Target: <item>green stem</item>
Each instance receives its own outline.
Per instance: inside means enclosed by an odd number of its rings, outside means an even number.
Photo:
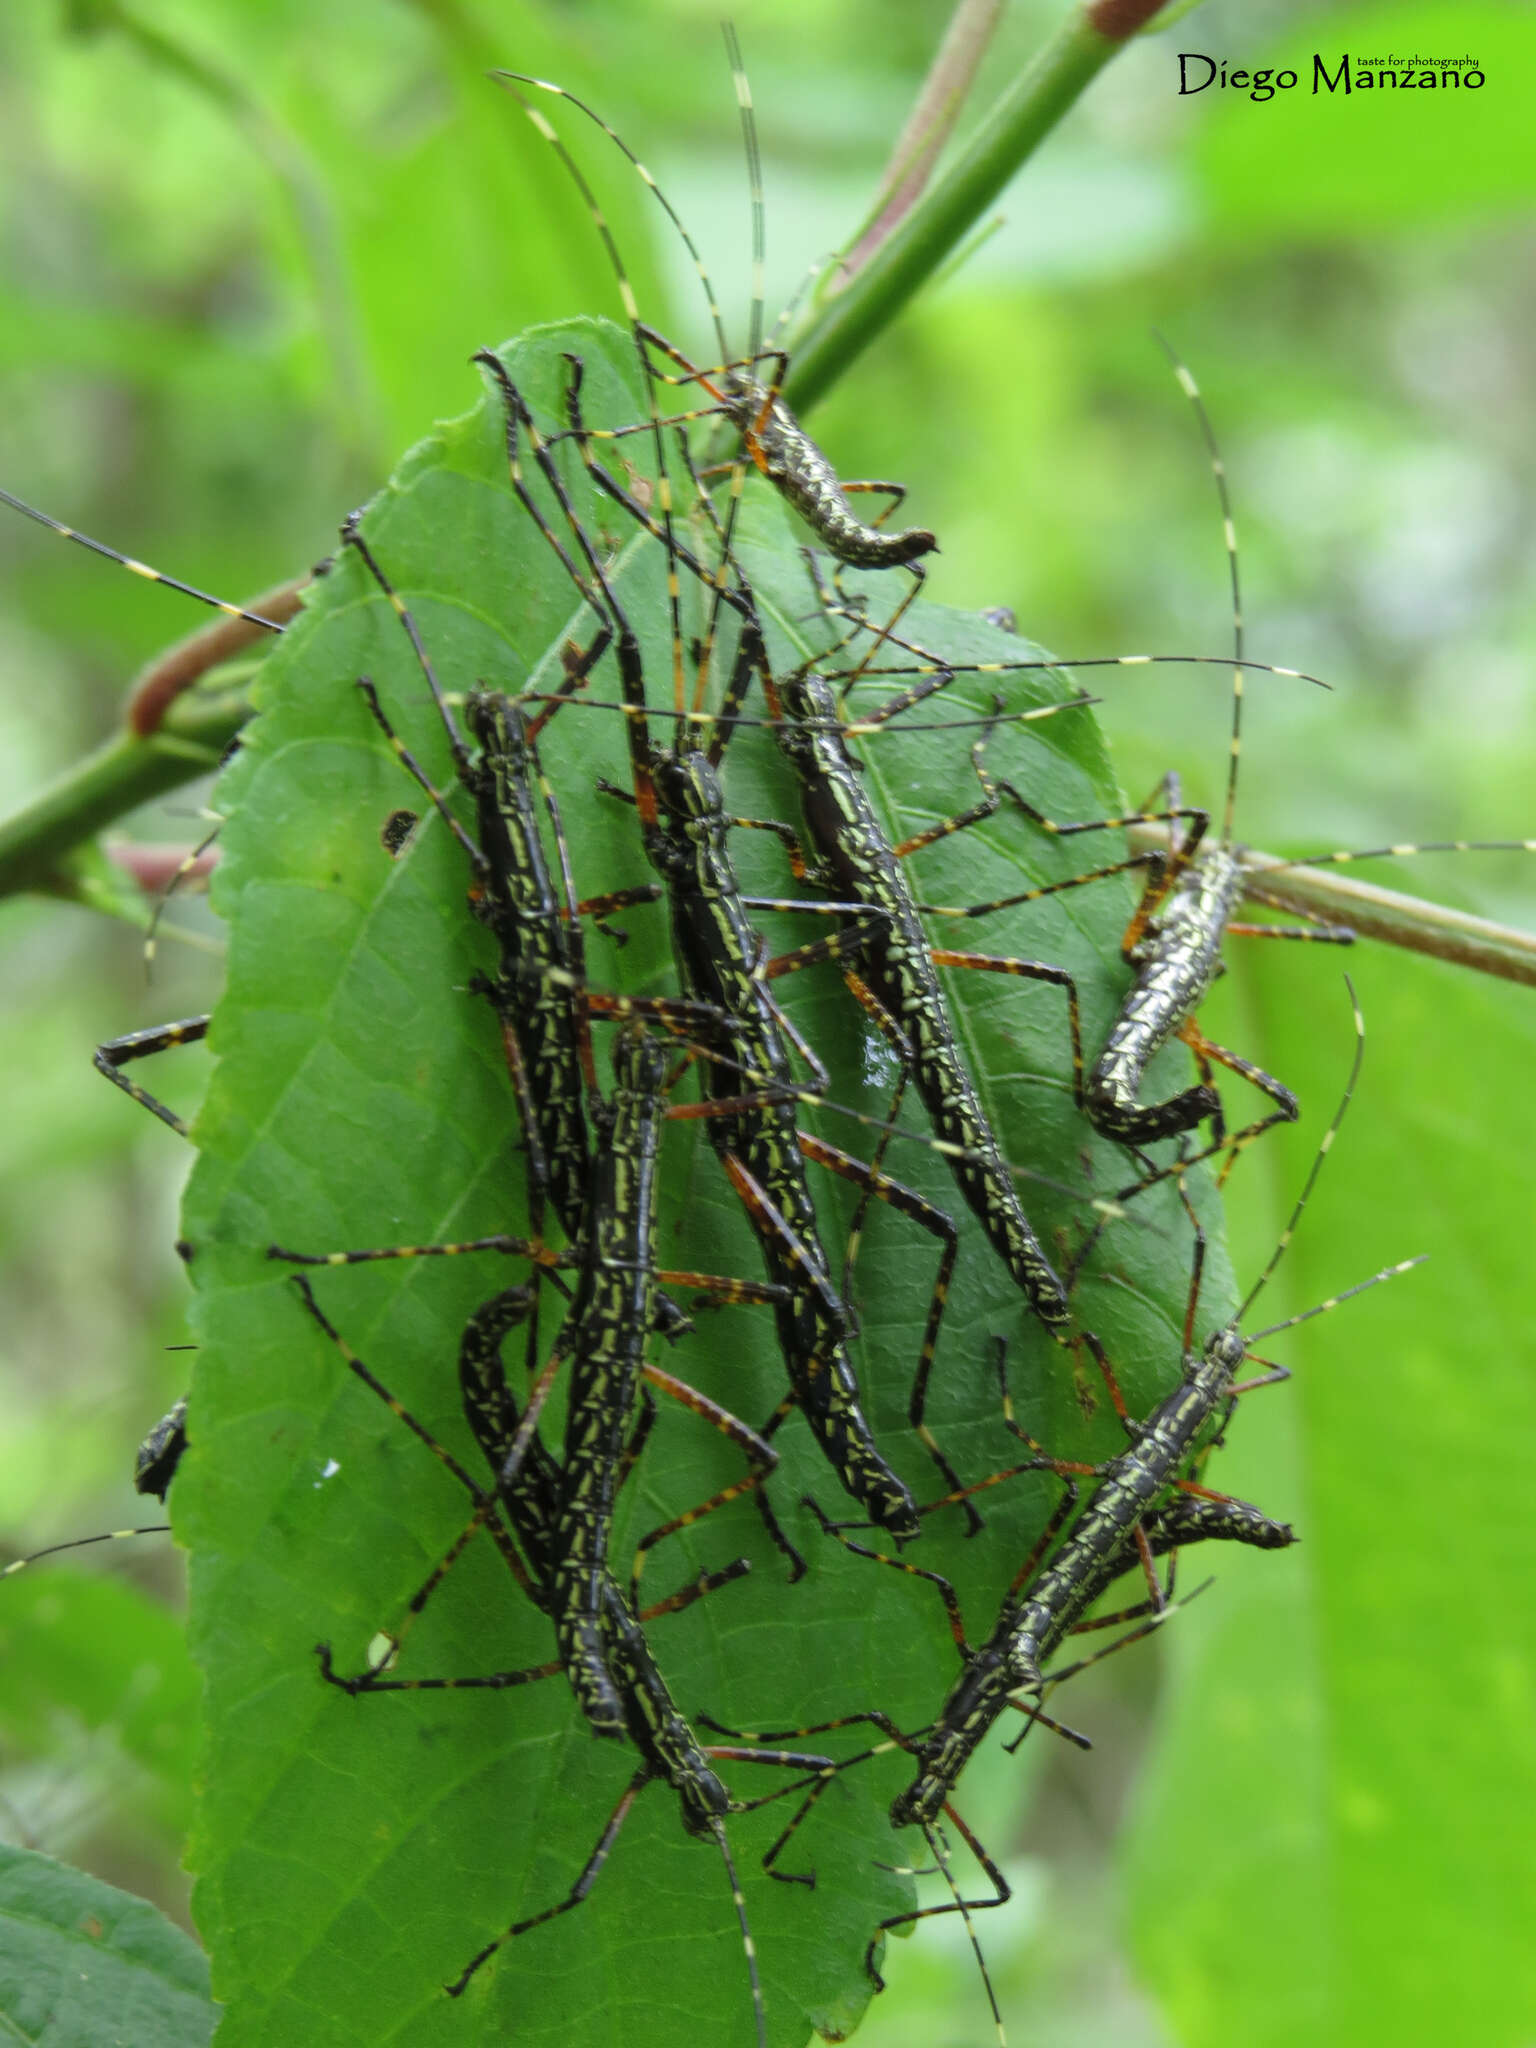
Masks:
[[[1002,0],[960,0],[913,111],[884,172],[864,228],[833,271],[821,298],[829,298],[841,289],[887,239],[916,202],[950,134],[971,89],[1002,10]]]
[[[1112,57],[1159,11],[1163,0],[1091,0],[1077,7],[990,113],[961,156],[906,215],[843,290],[820,309],[796,345],[785,395],[800,414],[809,410],[915,294]]]
[[[26,892],[74,895],[75,886],[69,863],[74,851],[127,812],[216,768],[225,749],[250,717],[250,701],[239,689],[186,695],[173,706],[155,733],[142,738],[124,729],[64,775],[0,827],[0,897]]]

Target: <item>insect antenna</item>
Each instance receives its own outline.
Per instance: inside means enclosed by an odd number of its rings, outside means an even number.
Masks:
[[[761,151],[751,91],[734,22],[727,21],[721,25],[740,115],[744,149],[748,167],[751,220],[751,291],[748,360],[756,360],[762,348],[765,316],[766,216]]]
[[[1286,870],[1327,867],[1372,859],[1402,857],[1431,853],[1457,853],[1477,851],[1504,852],[1536,852],[1536,838],[1514,838],[1505,840],[1452,840],[1389,844],[1373,848],[1341,851],[1289,860],[1263,861],[1251,863],[1251,873],[1257,877]]]
[[[1233,1327],[1240,1324],[1281,1261],[1293,1235],[1297,1223],[1309,1199],[1352,1100],[1363,1059],[1365,1032],[1363,1017],[1352,979],[1344,976],[1353,1011],[1356,1034],[1355,1050],[1349,1077],[1334,1116],[1319,1145],[1305,1183],[1271,1257],[1232,1319]],[[1416,1256],[1383,1269],[1372,1277],[1300,1313],[1254,1333],[1254,1342],[1324,1314],[1383,1280],[1388,1280],[1424,1262],[1428,1254]]]
[[[1429,1254],[1421,1254],[1382,1269],[1368,1279],[1349,1288],[1308,1309],[1253,1334],[1253,1341],[1257,1342],[1328,1312],[1372,1287],[1408,1271],[1425,1262]]]
[[[1192,407],[1207,450],[1221,511],[1230,580],[1234,645],[1233,712],[1221,844],[1232,845],[1241,737],[1244,670],[1255,665],[1245,661],[1245,622],[1242,604],[1238,547],[1228,473],[1209,413],[1193,374],[1164,335],[1154,329],[1154,336],[1167,356],[1178,383]],[[1490,840],[1445,840],[1398,843],[1255,865],[1255,872],[1336,866],[1377,858],[1405,857],[1424,853],[1499,852],[1536,852],[1536,838]]]
[[[674,697],[679,713],[683,707],[681,610],[674,578],[677,558],[673,545],[671,488],[662,435],[663,418],[657,391],[658,382],[697,385],[714,403],[707,411],[728,410],[726,394],[710,380],[735,365],[716,290],[698,244],[664,189],[623,137],[587,102],[565,88],[530,75],[501,71],[492,74],[515,98],[553,149],[584,197],[603,241],[641,368],[656,459],[662,535],[667,549],[673,627]],[[565,99],[611,140],[657,200],[690,256],[704,296],[718,356],[717,365],[700,371],[641,318],[633,287],[615,239],[586,178],[553,128],[516,88],[518,82]],[[750,91],[733,28],[726,26],[726,37],[749,162],[752,217],[752,361],[756,362],[763,316],[765,226],[760,153]],[[695,706],[702,701],[730,566],[730,549],[746,468],[740,460],[732,463],[728,508],[721,531],[720,564],[714,577],[709,619],[699,651]],[[657,371],[651,347],[662,349],[687,373],[679,376]],[[685,467],[698,483],[686,450],[686,421],[700,414],[684,413],[676,423]]]
[[[195,586],[171,576],[63,523],[10,493],[0,488],[0,502],[62,537],[90,550],[145,580],[171,588],[213,609],[275,634],[283,629],[280,622],[222,599]]]
[[[612,229],[589,180],[552,124],[517,88],[524,83],[568,101],[606,133],[621,150],[679,228],[699,270],[724,357],[726,345],[712,288],[697,248],[650,172],[612,127],[587,104],[565,88],[531,76],[498,69],[490,76],[517,101],[539,134],[549,144],[585,202],[609,260],[631,336],[645,392],[657,474],[656,485],[661,527],[668,563],[668,587],[672,632],[675,706],[681,712],[685,701],[682,661],[683,640],[670,478],[666,463],[662,413],[657,397],[657,373],[648,349],[634,289]]]
[[[1006,2035],[998,2002],[970,1910],[970,1903],[965,1899],[955,1878],[947,1845],[941,1828],[936,1824],[924,1822],[923,1832],[965,1927],[988,2000],[1000,2048],[1006,2048]],[[958,1815],[952,1813],[952,1817],[964,1831],[964,1825]]]
[[[726,21],[722,28],[740,119],[744,151],[748,167],[751,240],[750,297],[747,363],[755,368],[764,351],[766,272],[766,211],[761,151],[751,90],[734,23]],[[706,673],[707,653],[718,633],[725,578],[730,565],[730,549],[742,499],[746,467],[740,455],[731,466],[726,514],[719,527],[720,565],[716,588],[713,594],[694,707],[702,705]],[[722,364],[729,358],[723,350]]]
[[[729,1845],[723,1820],[717,1815],[712,1817],[711,1832],[720,1852],[728,1877],[748,1968],[758,2048],[767,2048],[766,2014],[759,1972],[756,1947],[750,1930],[745,1899]]]
[[[1221,843],[1228,846],[1232,839],[1241,743],[1245,641],[1245,625],[1242,605],[1238,545],[1227,470],[1210,416],[1193,373],[1162,334],[1154,329],[1154,335],[1168,359],[1182,391],[1190,403],[1206,447],[1221,514],[1230,585],[1233,634],[1233,707]]]
[[[1347,974],[1344,978],[1352,1009],[1356,1040],[1350,1072],[1340,1101],[1317,1149],[1305,1182],[1287,1222],[1280,1234],[1269,1260],[1231,1319],[1238,1326],[1278,1267],[1291,1241],[1296,1226],[1320,1175],[1323,1165],[1351,1103],[1363,1060],[1365,1037],[1364,1019],[1352,979]]]
[[[638,329],[640,318],[632,286],[616,244],[588,184],[565,144],[539,113],[514,87],[520,83],[567,101],[596,126],[614,143],[655,197],[675,227],[698,272],[723,367],[731,361],[731,354],[715,289],[697,243],[658,181],[622,136],[591,105],[565,87],[534,76],[500,69],[490,75],[516,98],[542,136],[553,147],[595,214],[615,276],[626,315]],[[744,114],[751,115],[750,94],[744,102]],[[756,152],[755,125],[750,148]],[[733,61],[739,71],[739,51]],[[737,86],[739,102],[744,87]],[[733,32],[727,27],[727,37],[733,40]],[[759,239],[754,231],[754,252]]]
[[[8,1578],[46,1558],[68,1551],[150,1534],[170,1533],[170,1524],[159,1524],[110,1531],[53,1544],[16,1559],[0,1568],[0,1579]]]

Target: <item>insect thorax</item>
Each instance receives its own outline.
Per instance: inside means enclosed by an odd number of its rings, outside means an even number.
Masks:
[[[1221,971],[1221,943],[1229,920],[1242,891],[1242,870],[1235,852],[1219,845],[1203,847],[1175,882],[1129,954],[1134,964],[1142,966],[1155,958],[1165,960],[1180,959],[1194,993],[1185,1002],[1186,1011],[1195,1007]]]
[[[719,382],[728,416],[740,432],[752,435],[754,458],[760,455],[765,472],[777,482],[783,482],[791,448],[797,451],[814,446],[779,399],[744,365],[729,368]]]

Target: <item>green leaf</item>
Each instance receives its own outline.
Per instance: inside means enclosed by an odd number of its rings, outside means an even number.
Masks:
[[[1486,219],[1493,210],[1525,210],[1536,173],[1536,147],[1528,124],[1508,110],[1536,59],[1536,26],[1529,9],[1488,0],[1453,5],[1392,3],[1341,8],[1307,18],[1306,34],[1251,61],[1249,52],[1211,48],[1211,57],[1254,74],[1296,71],[1297,85],[1256,101],[1250,89],[1207,85],[1210,118],[1197,157],[1210,217],[1240,235],[1246,246],[1261,238],[1358,236],[1382,229],[1409,232],[1445,220]],[[1389,63],[1388,58],[1474,59],[1484,82],[1467,85],[1471,65]],[[1347,53],[1350,90],[1321,82],[1318,63],[1335,79]],[[1365,90],[1356,82],[1363,72],[1378,81]],[[1171,53],[1171,90],[1177,91],[1178,72]]]
[[[218,2015],[207,1994],[207,1962],[191,1939],[143,1901],[41,1855],[0,1845],[0,2018],[5,2040],[51,2048],[204,2048]]]
[[[489,956],[465,905],[465,858],[385,747],[354,684],[370,674],[405,742],[454,798],[443,735],[394,614],[350,553],[332,569],[260,678],[260,713],[219,793],[230,818],[214,899],[230,926],[230,986],[211,1033],[218,1064],[196,1132],[201,1151],[184,1214],[201,1335],[177,1525],[194,1552],[192,1633],[210,1714],[194,1900],[227,2008],[220,2048],[284,2040],[377,2044],[742,2042],[750,2032],[746,1969],[724,1872],[711,1844],[685,1838],[664,1786],[644,1792],[586,1903],[503,1948],[457,2002],[441,1989],[498,1930],[563,1898],[623,1791],[632,1761],[589,1735],[560,1680],[515,1691],[346,1697],[320,1682],[312,1650],[323,1639],[354,1670],[465,1521],[461,1490],[342,1362],[264,1251],[436,1242],[524,1225],[522,1153],[494,1019],[465,988]],[[700,1523],[651,1562],[651,1598],[743,1553],[752,1576],[654,1626],[651,1640],[680,1704],[745,1728],[781,1728],[878,1707],[912,1728],[933,1716],[955,1671],[955,1652],[932,1587],[830,1545],[796,1501],[841,1499],[798,1420],[790,1423],[772,1493],[813,1567],[793,1588],[748,1503]],[[417,447],[366,515],[370,543],[411,607],[446,686],[549,687],[565,646],[594,632],[556,558],[508,490],[500,406],[488,404]],[[898,1755],[840,1776],[788,1854],[816,1889],[765,1880],[757,1862],[790,1813],[787,1803],[731,1822],[776,2045],[851,2030],[866,1999],[865,1943],[909,1895],[885,1864],[923,1860],[922,1842],[892,1837],[885,1809],[910,1772]],[[1001,1423],[991,1345],[1003,1337],[1022,1421],[1063,1456],[1101,1456],[1123,1442],[1092,1372],[1044,1339],[930,1149],[898,1144],[890,1165],[962,1220],[962,1251],[941,1342],[929,1420],[962,1473],[979,1479],[1020,1455]],[[1125,1155],[1097,1145],[1073,1108],[1062,992],[991,973],[949,976],[961,1036],[1008,1156],[1076,1189],[1124,1184]],[[412,1261],[318,1273],[316,1291],[339,1330],[421,1421],[473,1466],[455,1383],[456,1339],[469,1308],[524,1269],[486,1258]],[[1166,1186],[1105,1238],[1076,1297],[1140,1413],[1177,1376],[1189,1229]],[[877,1202],[856,1273],[862,1379],[875,1432],[923,1498],[942,1490],[904,1419],[939,1247]],[[458,1566],[406,1644],[400,1675],[477,1675],[547,1660],[550,1632],[482,1542]],[[613,711],[571,706],[544,740],[581,894],[649,880],[630,807],[593,793],[596,775],[626,780],[623,724]],[[1079,979],[1087,1042],[1100,1043],[1126,979],[1117,951],[1131,893],[1115,881],[965,929],[968,942],[1067,964]],[[662,1259],[718,1273],[760,1274],[755,1242],[695,1121],[671,1131],[662,1167]],[[938,1516],[916,1555],[954,1579],[980,1636],[1060,1490],[1038,1474],[988,1495],[986,1540],[963,1541],[955,1514]],[[917,857],[924,900],[971,903],[1074,872],[1079,857],[1005,813]],[[1111,815],[1119,801],[1093,724],[1081,711],[999,732],[993,758],[1058,817]],[[562,419],[563,350],[582,354],[593,422],[641,417],[629,338],[585,322],[535,333],[506,351],[508,366],[547,426]],[[871,735],[859,748],[896,836],[972,803],[971,726],[951,736]],[[769,1316],[740,1308],[708,1315],[666,1362],[753,1423],[766,1420],[785,1388]],[[623,1505],[630,1538],[741,1476],[739,1456],[689,1414],[665,1412]],[[777,986],[831,1069],[836,1099],[884,1116],[894,1074],[834,974],[817,969]],[[591,495],[569,444],[561,454],[580,515],[611,546],[657,700],[669,694],[670,639],[661,550]],[[754,503],[744,556],[784,651],[815,599],[780,507]],[[646,905],[623,913],[628,945],[590,942],[594,986],[670,989],[663,915]],[[742,732],[726,759],[730,806],[755,817],[794,817],[794,790],[767,735]],[[1029,648],[968,616],[919,605],[907,625],[952,658],[1026,659]],[[1085,1200],[1022,1182],[1043,1240],[1064,1263],[1092,1220]],[[784,849],[742,832],[737,857],[752,890],[786,894]],[[933,701],[941,719],[985,714],[999,679],[970,677]],[[834,1261],[846,1236],[854,1192],[830,1176],[816,1195]],[[391,859],[379,831],[403,802],[427,813],[407,853]],[[1062,678],[1020,675],[1008,687],[1018,705],[1072,694]],[[778,1790],[781,1774],[733,1762],[726,1773],[740,1798]],[[774,947],[817,935],[818,919],[764,916]],[[866,1155],[869,1133],[821,1112],[815,1128]],[[586,695],[617,695],[606,657]],[[1226,1277],[1218,1254],[1207,1309],[1219,1313]]]

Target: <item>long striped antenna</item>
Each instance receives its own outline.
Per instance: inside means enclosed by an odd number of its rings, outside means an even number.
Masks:
[[[1175,376],[1194,411],[1207,451],[1220,506],[1230,581],[1234,644],[1233,711],[1221,844],[1232,845],[1240,751],[1244,672],[1258,666],[1244,659],[1245,622],[1242,603],[1238,547],[1228,473],[1203,396],[1192,373],[1163,334],[1154,329],[1154,336],[1167,356]],[[1345,865],[1359,861],[1434,853],[1491,852],[1536,852],[1536,837],[1489,840],[1448,840],[1389,844],[1371,848],[1333,852],[1256,866],[1254,873]]]
[[[69,1551],[151,1534],[170,1533],[170,1524],[158,1524],[110,1531],[53,1544],[14,1560],[0,1568],[0,1579],[8,1578],[46,1558]]]
[[[697,243],[676,208],[649,169],[619,133],[591,105],[569,89],[547,80],[509,70],[496,70],[490,75],[514,95],[540,134],[553,147],[594,214],[613,269],[626,317],[637,326],[640,318],[632,284],[608,224],[586,180],[555,130],[514,87],[521,83],[568,102],[601,130],[625,157],[667,215],[691,257],[701,283],[720,356],[720,368],[726,367],[732,359],[715,288]],[[752,113],[749,91],[744,104],[744,123]],[[754,123],[751,148],[757,148]],[[754,229],[754,249],[759,237]],[[728,25],[727,37],[734,37]]]
[[[671,610],[675,707],[681,711],[686,697],[682,666],[682,628],[670,477],[666,466],[662,414],[657,398],[657,372],[648,349],[633,286],[613,232],[591,184],[555,128],[517,87],[524,83],[568,101],[611,136],[675,219],[675,213],[646,168],[616,133],[591,107],[564,88],[540,79],[498,69],[489,75],[518,102],[534,127],[551,148],[585,202],[610,262],[627,321],[647,400],[648,426],[652,437],[661,535],[667,552],[669,604]],[[487,360],[483,350],[476,360]],[[712,287],[706,284],[713,305]]]
[[[1425,1262],[1429,1254],[1421,1254],[1382,1269],[1368,1279],[1349,1288],[1308,1309],[1253,1334],[1252,1342],[1257,1342],[1328,1312],[1372,1287],[1409,1271]]]
[[[853,684],[878,679],[933,675],[939,667],[951,675],[1001,675],[1094,667],[1131,668],[1173,664],[1232,667],[1232,656],[1137,653],[1111,656],[1075,657],[1067,655],[1009,661],[971,662],[948,661],[930,653],[927,664],[875,664],[848,670],[830,669],[822,672],[827,680],[838,681],[851,677]],[[1246,671],[1300,680],[1328,691],[1334,687],[1318,675],[1279,665],[1244,659],[1240,665]],[[921,656],[930,651],[891,632],[883,636],[890,644]]]
[[[832,255],[821,255],[812,261],[785,301],[771,328],[758,344],[758,353],[765,353],[773,348],[780,336],[786,331],[820,278],[835,259]]]
[[[964,1897],[953,1874],[948,1848],[941,1829],[935,1824],[924,1821],[923,1832],[965,1927],[993,2018],[998,2048],[1007,2048],[1007,2038],[999,2005],[972,1917],[969,1903]],[[970,1831],[952,1807],[946,1806],[946,1810],[970,1842]]]
[[[540,134],[548,141],[584,198],[602,239],[630,328],[645,385],[660,493],[661,535],[668,549],[669,577],[675,574],[670,480],[662,439],[663,424],[675,424],[683,434],[684,421],[664,420],[657,392],[658,383],[693,383],[715,403],[706,410],[729,410],[727,395],[711,380],[736,368],[716,290],[698,244],[670,198],[630,145],[589,103],[562,86],[528,75],[501,70],[491,75],[517,99]],[[516,88],[521,83],[565,100],[611,140],[656,199],[690,255],[703,292],[718,354],[718,363],[701,372],[641,319],[632,284],[614,236],[588,182],[556,131]],[[765,223],[759,147],[751,96],[734,30],[728,23],[725,32],[749,164],[752,225],[752,357],[755,362],[762,326]],[[729,572],[729,553],[745,472],[740,460],[733,465],[718,573],[709,579],[716,583],[693,701],[701,702],[710,654],[717,634],[723,583]],[[680,711],[684,702],[680,597],[673,593],[674,703]],[[658,371],[651,346],[664,350],[685,376]],[[599,430],[592,438],[608,438]]]
[[[767,2048],[766,2012],[760,1978],[756,1947],[748,1922],[745,1899],[729,1845],[723,1820],[717,1815],[712,1818],[712,1832],[726,1869],[748,1967],[757,2043],[757,2048]]]
[[[1,488],[0,502],[56,534],[85,548],[139,577],[177,591],[212,609],[272,633],[283,631],[281,623],[256,612],[248,610],[156,569],[58,520]]]
[[[1250,870],[1255,876],[1300,868],[1317,868],[1375,859],[1435,853],[1459,853],[1477,851],[1504,852],[1536,852],[1536,838],[1503,840],[1454,840],[1391,844],[1373,848],[1341,851],[1289,860],[1268,861],[1250,864]]]
[[[1240,1325],[1255,1301],[1278,1267],[1291,1241],[1298,1221],[1311,1195],[1352,1100],[1363,1061],[1365,1030],[1363,1016],[1352,979],[1347,974],[1344,979],[1352,1009],[1356,1038],[1353,1060],[1343,1093],[1329,1126],[1323,1136],[1300,1194],[1267,1264],[1232,1318],[1233,1326]]]
[[[743,143],[748,166],[751,219],[751,300],[748,359],[755,362],[762,346],[765,315],[766,235],[766,208],[760,144],[751,91],[734,22],[725,21],[722,29],[740,115]]]
[[[737,103],[748,170],[751,231],[751,257],[747,364],[754,369],[763,350],[766,279],[766,208],[760,143],[750,85],[734,23],[726,20],[722,30]],[[695,709],[703,705],[708,656],[718,634],[726,579],[731,565],[731,545],[740,511],[746,471],[743,457],[732,464],[726,511],[719,535],[720,561],[694,696]],[[728,352],[722,351],[722,366]]]
[[[1181,389],[1190,403],[1206,447],[1221,514],[1230,585],[1233,633],[1233,703],[1226,792],[1221,835],[1222,845],[1231,845],[1240,755],[1245,659],[1245,625],[1242,605],[1238,546],[1227,470],[1206,404],[1193,374],[1162,333],[1154,329],[1154,337],[1166,355]]]

